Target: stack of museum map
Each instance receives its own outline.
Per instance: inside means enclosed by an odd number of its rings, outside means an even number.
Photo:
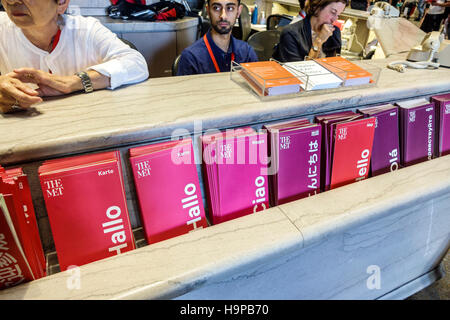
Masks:
[[[240,73],[243,78],[249,83],[251,88],[260,96],[270,96],[296,93],[300,91],[306,91],[337,88],[343,86],[354,86],[367,84],[372,81],[373,74],[356,64],[342,57],[336,57],[322,58],[302,61],[288,62],[281,64],[273,60],[246,63],[242,63]]]

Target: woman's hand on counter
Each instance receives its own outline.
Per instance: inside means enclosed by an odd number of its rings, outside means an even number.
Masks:
[[[37,90],[40,96],[57,96],[79,91],[84,89],[81,80],[77,75],[65,76],[60,76],[32,68],[22,68],[14,70],[14,72],[21,81],[30,82],[34,83],[40,87]],[[110,78],[92,70],[87,71],[94,89],[102,89],[108,87],[110,84]]]
[[[0,75],[0,112],[5,113],[10,112],[21,108],[26,109],[34,104],[42,102],[42,98],[39,97],[39,93],[31,88],[23,82],[17,79],[17,75],[13,72],[5,75]]]
[[[83,89],[80,78],[76,75],[68,76],[62,76],[54,75],[48,72],[31,68],[22,68],[14,70],[15,77],[19,80],[25,82],[33,83],[39,86],[36,90],[40,96],[57,96],[66,94]]]
[[[32,68],[21,68],[5,75],[0,75],[0,112],[5,113],[22,109],[26,109],[35,104],[43,101],[41,97],[50,96],[58,96],[84,90],[81,80],[77,75],[65,76],[60,76]],[[94,70],[87,71],[94,89],[102,89],[110,86],[110,78],[101,74]],[[28,84],[34,84],[38,87],[35,89],[31,88]]]

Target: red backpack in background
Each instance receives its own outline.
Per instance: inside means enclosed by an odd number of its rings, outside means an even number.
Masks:
[[[146,5],[146,0],[111,0],[112,5],[107,8],[107,13],[111,18],[128,20],[161,21],[170,21],[182,18],[186,15],[186,9],[184,5],[174,1],[161,1],[150,5]]]
[[[127,2],[133,4],[139,4],[146,5],[146,0],[124,0]],[[120,2],[123,0],[111,0],[112,5],[118,5],[116,4]]]

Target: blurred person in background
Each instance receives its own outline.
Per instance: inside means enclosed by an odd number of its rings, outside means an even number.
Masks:
[[[332,25],[345,8],[347,4],[347,0],[309,0],[306,5],[306,17],[302,20],[287,26],[282,30],[279,43],[274,50],[273,58],[281,62],[302,61],[307,57],[313,59],[318,58],[335,56],[341,52],[341,34],[339,28]]]

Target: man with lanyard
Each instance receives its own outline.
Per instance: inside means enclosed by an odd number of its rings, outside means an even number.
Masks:
[[[221,72],[229,72],[231,68],[231,61],[235,61],[236,63],[253,62],[258,60],[257,56],[253,49],[245,42],[234,38],[231,34],[232,29],[243,8],[240,4],[240,0],[208,0],[206,9],[210,18],[212,28],[201,38],[182,52],[179,62],[177,75],[186,75]]]

